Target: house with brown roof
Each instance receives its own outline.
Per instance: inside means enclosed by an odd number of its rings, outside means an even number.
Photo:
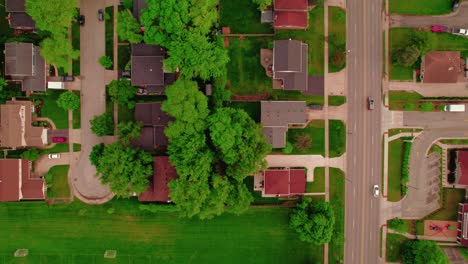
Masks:
[[[35,30],[35,23],[31,16],[26,13],[25,4],[25,0],[5,0],[5,9],[8,14],[7,19],[11,28],[18,30]]]
[[[148,6],[145,0],[133,0],[133,17],[139,21],[140,19],[141,14],[143,9],[147,8]]]
[[[12,79],[10,80],[21,82],[23,92],[24,91],[28,91],[32,92],[39,91],[46,91],[46,64],[44,59],[40,54],[40,47],[36,46],[31,43],[12,42],[10,43],[5,43],[5,75]]]
[[[166,55],[166,49],[158,45],[138,44],[132,44],[131,67],[131,81],[133,86],[146,88],[150,94],[164,94],[166,86],[171,85],[175,80],[177,76],[173,73],[168,73],[164,72],[163,61]]]
[[[169,187],[167,186],[170,181],[178,178],[176,170],[172,165],[169,160],[168,156],[158,156],[154,158],[154,162],[153,166],[154,172],[152,179],[150,181],[148,190],[143,193],[139,195],[139,201],[144,202],[172,202],[169,196],[170,192]]]
[[[40,178],[33,178],[31,171],[32,166],[30,161],[19,159],[0,159],[0,202],[7,202],[25,200],[45,200],[46,185],[44,180]]]
[[[48,143],[47,136],[48,129],[41,127],[36,127],[32,126],[32,112],[34,111],[34,107],[31,101],[7,101],[6,104],[0,105],[0,147],[14,148],[33,147],[42,147]]]
[[[169,122],[175,119],[161,110],[161,102],[150,102],[148,103],[137,103],[135,107],[135,121],[141,121],[143,124],[142,132],[140,137],[132,142],[137,147],[148,150],[152,150],[156,148],[161,147],[167,146],[168,142],[167,138],[164,134],[164,130],[167,126]]]
[[[273,75],[273,79],[278,81],[281,83],[280,88],[286,90],[293,90],[306,91],[308,88],[308,45],[300,41],[288,39],[290,40],[278,40],[274,41],[273,56],[273,63],[272,67]]]
[[[457,163],[455,175],[456,177],[455,184],[459,185],[463,185],[468,187],[468,151],[464,150],[459,150],[461,151],[457,151]]]
[[[308,26],[308,0],[274,0],[274,22],[273,24],[275,29],[306,29]]]
[[[431,51],[422,57],[421,70],[421,78],[424,83],[454,83],[458,82],[459,78],[463,78],[463,71],[461,66],[463,63],[461,56],[460,51]]]
[[[458,207],[458,211],[457,220],[459,224],[459,228],[457,230],[457,244],[458,244],[465,247],[468,246],[468,203],[459,203]]]
[[[262,196],[267,197],[284,197],[296,195],[301,195],[306,193],[306,174],[304,168],[280,168],[276,169],[270,168],[263,172],[263,189]]]
[[[274,148],[284,148],[286,145],[286,133],[290,125],[303,125],[307,123],[307,107],[305,101],[261,101],[261,122],[263,126],[263,133],[268,143]]]

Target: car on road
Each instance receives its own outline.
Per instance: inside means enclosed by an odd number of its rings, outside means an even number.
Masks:
[[[102,9],[99,9],[98,12],[98,19],[99,21],[103,21],[104,19],[104,13]]]
[[[55,143],[62,143],[67,141],[67,138],[65,137],[52,137],[52,142]]]
[[[61,78],[62,82],[70,82],[74,81],[74,76],[62,76]]]
[[[59,159],[60,158],[60,154],[56,153],[52,154],[49,154],[48,157],[50,159]]]
[[[85,23],[85,16],[84,15],[80,15],[78,21],[81,26],[83,26]]]
[[[379,186],[377,185],[373,185],[373,196],[375,197],[379,197],[380,193]]]
[[[435,25],[431,26],[431,31],[434,32],[438,33],[445,32],[450,32],[450,29],[447,27],[439,25]]]
[[[374,101],[372,97],[370,96],[367,98],[368,110],[373,110],[374,108]]]

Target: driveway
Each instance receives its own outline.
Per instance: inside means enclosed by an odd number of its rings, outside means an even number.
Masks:
[[[468,82],[462,82],[446,84],[430,83],[404,82],[389,82],[389,90],[398,91],[413,91],[418,93],[426,97],[468,97]]]
[[[97,10],[105,8],[105,2],[92,0],[80,0],[80,11],[86,18],[86,24],[80,28],[81,40],[80,46],[81,54],[81,115],[81,132],[82,150],[78,162],[72,168],[72,177],[71,181],[74,189],[74,194],[81,200],[88,203],[97,204],[103,203],[111,199],[113,195],[108,186],[101,184],[100,180],[96,176],[96,171],[89,161],[89,155],[94,145],[102,142],[102,138],[97,137],[91,132],[89,121],[95,116],[104,113],[106,104],[105,95],[105,72],[103,67],[98,62],[100,56],[105,55],[105,22],[98,21]]]
[[[303,167],[307,168],[307,181],[313,182],[314,178],[313,174],[315,167],[325,167],[325,158],[320,155],[269,155],[265,158],[268,164],[268,167]]]
[[[66,153],[59,153],[61,158],[57,159],[50,159],[49,160],[48,155],[42,155],[38,160],[33,163],[34,170],[33,171],[34,176],[39,177],[39,176],[43,176],[48,172],[51,167],[58,165],[68,165],[71,163],[72,159],[77,159],[79,154],[75,153],[71,156],[69,152],[64,152]]]
[[[463,2],[457,11],[448,15],[432,16],[403,15],[393,14],[390,17],[390,27],[414,27],[412,28],[428,27],[432,25],[442,25],[450,27],[468,27],[468,2]]]

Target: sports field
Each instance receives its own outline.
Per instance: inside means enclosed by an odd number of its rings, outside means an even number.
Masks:
[[[300,241],[288,226],[290,208],[282,207],[253,207],[246,213],[240,216],[227,214],[212,220],[196,220],[180,219],[173,213],[166,212],[152,213],[140,211],[135,201],[113,201],[103,206],[87,206],[76,202],[70,205],[57,205],[50,207],[41,202],[0,203],[0,263],[155,263],[323,263],[323,248],[310,245]],[[17,248],[29,248],[29,256],[22,259],[12,257]],[[117,249],[117,258],[113,260],[104,260],[103,255],[106,249]]]

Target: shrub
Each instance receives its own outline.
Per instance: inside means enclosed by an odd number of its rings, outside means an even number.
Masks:
[[[114,130],[114,123],[113,116],[110,114],[106,112],[99,116],[95,116],[90,122],[92,132],[98,136],[103,136],[112,134]]]
[[[422,111],[427,112],[432,111],[434,107],[433,103],[431,102],[426,102],[422,104],[421,107]]]
[[[31,161],[36,161],[40,156],[39,150],[35,148],[30,148],[28,149],[22,153],[20,155],[21,158],[24,159]]]
[[[60,95],[56,102],[59,107],[65,110],[75,110],[79,108],[80,106],[80,97],[74,93],[72,92],[67,92],[60,94]]]
[[[110,69],[114,66],[113,65],[112,59],[108,56],[101,56],[99,59],[99,63],[106,69]]]
[[[293,146],[290,142],[286,142],[286,144],[285,148],[283,148],[282,152],[285,154],[291,154],[293,150]]]
[[[403,155],[402,174],[401,183],[402,187],[402,191],[403,195],[406,195],[407,191],[407,187],[406,185],[409,181],[409,161],[411,152],[412,142],[405,141],[403,147]]]
[[[415,110],[416,107],[415,104],[410,103],[406,103],[404,107],[406,111],[411,111]]]
[[[397,218],[395,218],[388,221],[388,228],[392,229],[399,233],[406,233],[407,229],[406,228],[405,222],[401,219]]]

